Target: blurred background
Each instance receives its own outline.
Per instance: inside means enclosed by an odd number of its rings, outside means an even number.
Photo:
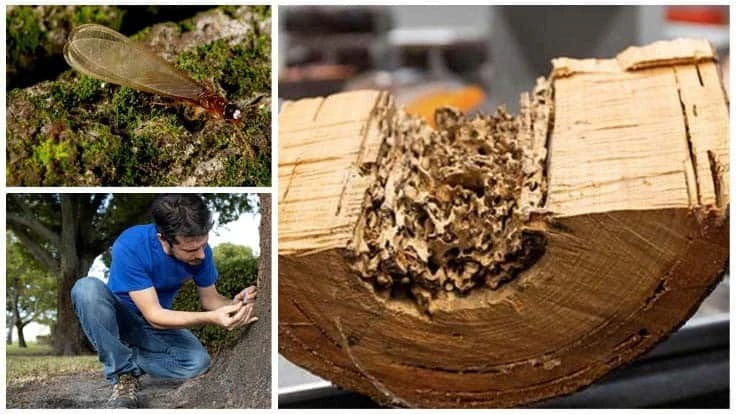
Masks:
[[[291,100],[311,96],[321,96],[345,90],[368,88],[389,89],[409,112],[428,116],[439,104],[450,104],[470,112],[480,110],[488,113],[504,103],[511,112],[518,112],[519,94],[531,90],[537,77],[548,75],[551,69],[550,60],[555,57],[610,58],[629,46],[682,37],[706,38],[717,48],[724,70],[728,67],[729,45],[729,18],[727,6],[435,6],[348,7],[303,6],[279,8],[279,98]]]
[[[450,104],[467,112],[490,112],[503,103],[513,113],[518,112],[519,94],[532,89],[537,77],[549,75],[553,57],[610,58],[629,46],[682,37],[705,38],[717,48],[727,92],[729,57],[729,11],[727,6],[457,6],[327,7],[279,7],[279,96],[282,101],[365,88],[390,90],[409,113],[422,115],[431,123],[434,108]],[[729,407],[729,278],[727,274],[696,313],[679,331],[635,363],[613,372],[582,392],[542,403],[544,407]],[[376,407],[370,399],[338,388],[279,357],[279,407]]]

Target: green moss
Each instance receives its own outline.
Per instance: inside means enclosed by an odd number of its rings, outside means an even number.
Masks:
[[[6,102],[8,103],[25,95],[26,95],[26,92],[21,89],[12,89],[8,91],[7,90]]]
[[[271,16],[271,6],[267,5],[255,5],[251,7],[251,8],[255,14],[261,18],[261,20],[263,19],[270,18]]]
[[[180,54],[177,58],[176,66],[187,72],[196,80],[203,80],[215,77],[222,64],[222,61],[231,57],[231,53],[230,48],[226,41],[222,40],[217,41],[204,45],[198,47],[191,52]]]
[[[218,9],[225,13],[228,17],[232,18],[236,18],[239,7],[237,6],[229,6],[225,5],[223,6],[219,6]]]
[[[40,27],[39,19],[35,12],[33,7],[25,6],[16,6],[10,10],[6,17],[7,53],[9,67],[27,66],[24,57],[36,55],[37,50],[42,49],[46,36]]]
[[[79,103],[87,103],[96,99],[102,87],[102,83],[97,79],[87,76],[81,76],[79,80],[73,87],[73,92],[76,98]]]
[[[68,118],[68,113],[67,108],[74,104],[74,95],[66,84],[60,82],[52,84],[48,94],[39,95],[31,100],[42,116],[46,117],[53,121],[60,119]]]
[[[86,76],[81,76],[77,82],[57,82],[52,85],[50,96],[55,103],[67,108],[73,108],[83,104],[91,103],[97,99],[100,93],[101,87],[101,82],[93,78]]]
[[[51,86],[50,95],[52,100],[65,106],[73,106],[75,103],[75,95],[72,90],[62,83],[55,83]]]
[[[266,19],[271,17],[271,7],[268,5],[254,5],[252,6],[248,6],[249,11],[251,12],[260,20]],[[242,6],[220,6],[218,8],[231,18],[236,18]]]
[[[271,170],[270,165],[271,159],[270,154],[258,154],[255,159],[250,159],[238,156],[234,156],[228,157],[223,174],[220,181],[223,186],[271,186]]]
[[[135,41],[139,41],[142,39],[148,38],[152,30],[152,28],[151,27],[147,27],[130,36],[130,39]]]
[[[224,88],[231,100],[252,96],[256,92],[270,92],[271,78],[271,67],[270,63],[271,47],[270,37],[266,35],[253,35],[243,43],[233,46],[229,45],[227,40],[221,39],[199,47],[190,52],[179,55],[177,62],[177,66],[199,80],[207,80],[212,79]]]
[[[95,124],[87,128],[82,135],[88,138],[80,143],[80,151],[81,172],[90,174],[96,178],[98,185],[117,185],[117,167],[115,163],[116,155],[120,152],[123,141],[121,137],[113,133],[109,126],[102,124]]]
[[[75,25],[79,25],[87,23],[92,23],[101,24],[117,30],[121,27],[124,14],[124,11],[116,8],[104,6],[79,6],[70,17],[70,21]]]
[[[60,161],[69,157],[70,148],[67,142],[55,142],[54,138],[50,137],[42,141],[36,148],[34,152],[34,158],[39,161],[42,165],[47,166],[53,161]]]
[[[243,130],[245,131],[246,135],[253,136],[261,134],[265,131],[267,126],[270,127],[271,121],[271,112],[269,106],[263,106],[252,110],[245,118],[243,122]]]
[[[157,115],[147,120],[140,128],[132,132],[132,136],[137,139],[146,140],[153,142],[160,141],[163,137],[165,142],[158,142],[161,144],[165,144],[174,137],[184,137],[190,134],[182,124],[180,119],[174,115]]]
[[[245,118],[242,128],[244,133],[252,144],[253,152],[257,155],[251,159],[235,159],[229,160],[228,167],[228,173],[225,178],[226,181],[232,181],[239,173],[241,181],[245,180],[245,184],[240,185],[255,186],[271,186],[271,138],[270,134],[271,118],[271,112],[269,106],[264,106],[252,112]]]
[[[130,130],[130,134],[114,157],[117,161],[123,185],[135,185],[140,183],[141,177],[145,177],[148,183],[156,183],[156,185],[176,185],[178,177],[172,172],[172,168],[183,160],[184,148],[188,143],[189,132],[182,126],[179,118],[175,114],[157,115],[149,118],[136,129]]]
[[[252,38],[252,47],[248,48],[243,47],[239,47],[237,51],[238,55],[236,58],[225,61],[222,70],[222,82],[225,88],[239,91],[239,96],[248,96],[255,91],[266,91],[270,87],[271,79],[271,68],[269,64],[262,63],[270,60],[270,39],[265,36],[259,36],[256,38]]]
[[[110,116],[113,126],[117,129],[122,129],[131,130],[136,128],[140,122],[142,114],[139,113],[141,107],[148,102],[142,93],[127,87],[119,87],[112,97],[112,106]]]
[[[197,28],[193,19],[188,19],[179,23],[178,26],[181,33],[189,32],[194,30]]]
[[[148,166],[156,157],[158,150],[151,143],[151,141],[139,136],[132,136],[125,140],[116,153],[112,154],[112,159],[117,167],[117,178],[120,186],[131,186],[139,184],[143,176],[149,182],[150,177],[145,177],[146,174],[150,174],[151,172]]]

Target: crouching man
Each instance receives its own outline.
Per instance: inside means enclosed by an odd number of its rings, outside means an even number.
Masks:
[[[210,358],[205,348],[187,328],[210,324],[214,324],[229,330],[238,329],[258,319],[252,313],[257,290],[252,286],[244,289],[231,300],[219,294],[215,285],[218,276],[208,242],[208,235],[213,225],[211,214],[200,196],[194,194],[160,195],[154,202],[152,208],[153,224],[134,226],[124,231],[113,244],[110,276],[107,284],[96,278],[86,277],[77,281],[71,292],[73,306],[86,335],[97,351],[107,379],[113,386],[113,393],[108,403],[109,408],[138,408],[139,377],[144,374],[168,378],[190,378],[206,372],[210,363]],[[187,312],[171,310],[172,303],[183,283],[191,278],[195,282],[204,312]]]

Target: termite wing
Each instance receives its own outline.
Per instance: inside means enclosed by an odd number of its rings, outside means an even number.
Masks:
[[[136,89],[142,91],[186,100],[202,107],[212,113],[229,121],[238,122],[242,116],[242,112],[234,105],[229,103],[223,98],[155,54],[121,34],[104,26],[93,24],[85,24],[77,27],[71,32],[64,48],[64,56],[68,64],[79,72],[103,81]]]

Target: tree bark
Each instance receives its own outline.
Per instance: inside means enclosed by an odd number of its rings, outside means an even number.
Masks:
[[[61,230],[60,279],[57,294],[58,311],[57,316],[57,326],[62,329],[57,329],[54,339],[55,351],[60,355],[78,355],[89,351],[86,338],[82,330],[72,306],[71,299],[71,290],[76,280],[87,275],[90,267],[82,268],[79,247],[83,242],[79,230],[81,220],[91,220],[92,216],[83,218],[79,216],[84,204],[84,198],[90,196],[86,194],[60,194],[62,223]]]
[[[17,331],[18,339],[18,344],[19,348],[27,348],[27,346],[24,335],[23,329],[26,324],[25,324],[20,316],[20,313],[16,305],[14,309],[14,325]]]
[[[11,293],[10,295],[8,306],[12,311],[6,313],[6,328],[7,326],[6,343],[7,345],[11,345],[13,342],[13,337],[12,333],[15,325],[16,317],[17,296],[15,293]]]
[[[18,333],[18,344],[19,348],[27,348],[27,345],[24,336],[23,329],[23,325],[21,324],[16,324],[16,329]]]
[[[366,394],[382,404],[415,407],[500,407],[522,405],[573,392],[651,349],[687,320],[722,276],[728,259],[728,107],[712,48],[707,42],[679,40],[630,49],[609,60],[555,59],[549,79],[540,79],[533,93],[522,95],[521,112],[516,118],[501,110],[490,116],[467,118],[449,108],[436,112],[437,131],[395,107],[391,97],[383,92],[363,91],[284,103],[279,119],[279,351],[289,360],[342,387]]]
[[[75,272],[61,275],[57,295],[57,317],[55,335],[53,335],[53,341],[56,354],[68,356],[88,353],[92,351],[84,334],[72,306],[71,299],[71,290],[74,284],[80,277],[84,277],[89,270],[89,268],[83,270],[78,268]]]
[[[260,194],[260,253],[257,278],[258,296],[254,313],[260,319],[244,329],[238,342],[233,348],[224,350],[215,358],[209,371],[206,375],[187,382],[176,391],[177,408],[270,408],[271,404],[271,246],[271,196],[267,194]]]

